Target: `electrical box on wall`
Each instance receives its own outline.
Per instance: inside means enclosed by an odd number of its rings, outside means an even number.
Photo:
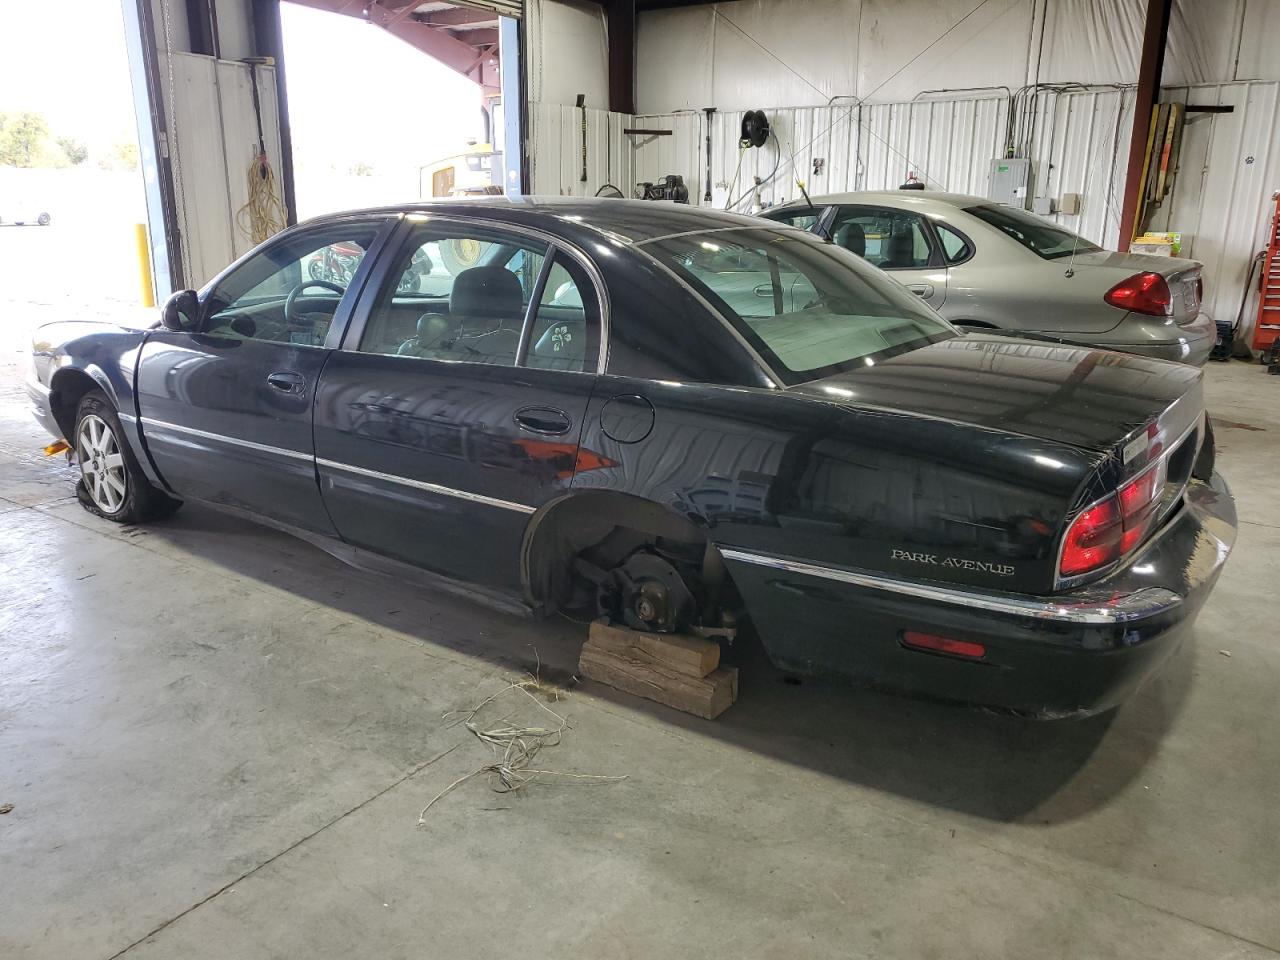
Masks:
[[[1029,195],[1029,186],[1031,171],[1029,158],[993,158],[990,163],[989,198],[999,203],[1026,209]]]

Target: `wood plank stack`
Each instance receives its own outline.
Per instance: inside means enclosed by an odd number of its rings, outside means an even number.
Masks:
[[[736,701],[738,689],[738,668],[719,666],[720,647],[716,642],[688,635],[646,633],[612,625],[602,619],[592,623],[580,656],[579,673],[628,693],[646,698],[706,719],[714,719]]]

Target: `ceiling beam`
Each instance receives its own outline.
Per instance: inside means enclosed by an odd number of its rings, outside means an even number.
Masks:
[[[479,25],[492,25],[496,27],[499,19],[497,15],[491,12],[472,8],[458,8],[434,10],[417,13],[415,19],[425,24],[433,26],[454,27],[474,24]]]
[[[497,44],[499,40],[499,31],[495,26],[492,30],[487,28],[462,31],[452,30],[448,32],[450,36],[476,47],[486,47]]]

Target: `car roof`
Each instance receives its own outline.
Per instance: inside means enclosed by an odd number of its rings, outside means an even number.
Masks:
[[[779,225],[766,223],[757,218],[701,207],[664,201],[606,198],[484,196],[441,199],[338,212],[311,219],[310,223],[361,215],[382,214],[465,215],[547,228],[547,219],[557,220],[559,229],[568,234],[593,234],[626,243],[636,243],[677,234],[730,228],[777,229]]]
[[[952,192],[907,190],[898,189],[886,191],[860,191],[811,196],[812,203],[817,206],[847,204],[881,204],[900,207],[921,209],[964,208],[976,205],[994,203],[988,198]],[[785,208],[790,209],[806,205],[804,200],[785,203]]]

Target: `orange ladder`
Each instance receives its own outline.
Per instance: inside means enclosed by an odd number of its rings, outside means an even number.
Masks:
[[[1257,320],[1254,328],[1252,350],[1267,352],[1280,336],[1280,192],[1273,197],[1276,204],[1263,263],[1262,282]]]

